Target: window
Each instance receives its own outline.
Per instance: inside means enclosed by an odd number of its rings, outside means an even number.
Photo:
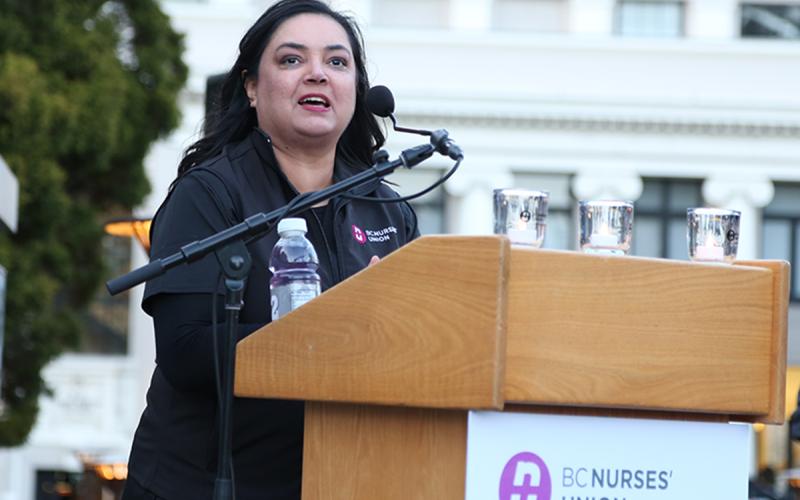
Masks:
[[[684,32],[684,3],[680,1],[632,0],[621,0],[617,3],[615,15],[615,33],[622,36],[645,37],[681,37]]]
[[[800,39],[800,4],[744,3],[741,6],[741,36],[746,38]]]
[[[763,211],[762,225],[763,239],[763,258],[785,260],[791,262],[792,266],[791,288],[790,295],[792,301],[800,301],[800,203],[800,184],[776,184],[774,197],[772,201]]]
[[[446,232],[446,216],[445,210],[446,194],[441,186],[421,197],[410,201],[417,215],[419,232],[423,235],[428,234],[441,234]],[[387,179],[397,185],[391,187],[404,196],[410,195],[423,190],[434,183],[443,175],[443,171],[433,170],[415,169],[417,170],[397,170]]]
[[[557,33],[566,31],[568,13],[566,0],[495,0],[493,7],[493,15],[492,26],[497,30],[525,31],[535,33]]]
[[[431,28],[446,28],[448,19],[448,2],[444,0],[375,0],[373,6],[372,22],[375,26],[386,27]]]
[[[79,474],[65,471],[43,470],[36,470],[36,477],[35,496],[36,500],[61,500],[77,498],[76,496],[79,479]]]
[[[643,192],[640,198],[635,202],[632,249],[632,254],[639,256],[688,260],[688,247],[686,237],[687,219],[686,212],[687,208],[702,206],[701,181],[682,179],[645,179]]]
[[[549,191],[548,215],[543,248],[567,250],[577,248],[577,231],[573,214],[573,208],[576,203],[570,192],[570,179],[569,175],[530,173],[515,173],[514,178],[514,188]]]

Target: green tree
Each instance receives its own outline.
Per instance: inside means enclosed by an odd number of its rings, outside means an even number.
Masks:
[[[36,418],[38,397],[45,389],[40,373],[45,364],[77,341],[81,314],[105,275],[101,255],[102,220],[107,213],[128,210],[140,202],[149,190],[143,164],[149,145],[176,127],[179,119],[176,98],[186,79],[187,69],[182,60],[183,38],[173,30],[155,0],[0,0],[0,152],[20,183],[20,220],[17,234],[0,231],[0,260],[8,269],[7,309],[2,396],[8,408],[0,423],[0,446],[23,444]]]

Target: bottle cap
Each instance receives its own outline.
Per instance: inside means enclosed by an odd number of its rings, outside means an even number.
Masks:
[[[285,218],[280,220],[278,224],[277,230],[279,234],[283,234],[286,231],[301,231],[306,234],[307,230],[307,224],[305,219],[301,218]]]

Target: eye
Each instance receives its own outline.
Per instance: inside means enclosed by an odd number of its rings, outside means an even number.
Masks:
[[[281,57],[280,64],[290,66],[300,64],[301,60],[298,56],[290,55],[291,56],[286,56],[282,58]]]
[[[344,58],[339,57],[335,57],[330,60],[329,64],[335,67],[347,67],[348,65],[348,61]]]

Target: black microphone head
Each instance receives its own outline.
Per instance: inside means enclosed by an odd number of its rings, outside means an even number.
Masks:
[[[385,86],[380,85],[370,88],[366,96],[366,101],[368,109],[374,114],[384,118],[388,117],[394,112],[395,106],[394,98],[391,91]]]

